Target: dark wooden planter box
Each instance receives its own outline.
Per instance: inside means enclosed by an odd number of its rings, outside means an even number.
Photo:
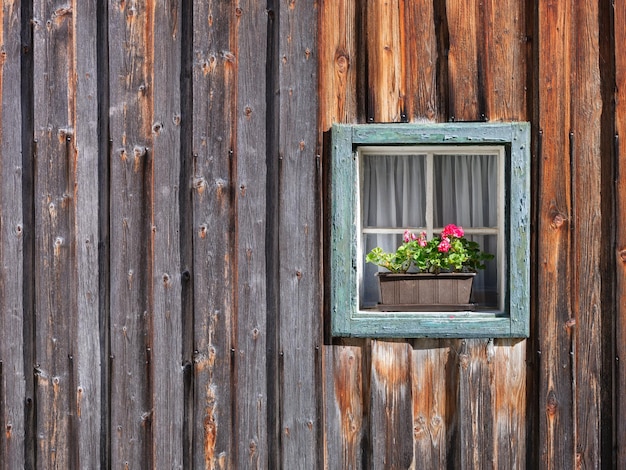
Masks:
[[[473,310],[475,306],[469,302],[475,273],[442,273],[438,274],[418,273],[406,273],[402,274],[388,273],[377,273],[380,290],[380,300],[379,309],[385,311],[450,311]]]

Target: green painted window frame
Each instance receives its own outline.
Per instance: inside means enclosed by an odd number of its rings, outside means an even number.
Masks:
[[[530,125],[526,122],[506,123],[449,123],[333,125],[331,139],[330,186],[330,240],[329,299],[331,334],[336,337],[467,338],[526,338],[530,333]],[[505,225],[507,268],[505,284],[507,292],[503,311],[453,314],[449,312],[376,312],[361,310],[358,304],[357,255],[357,227],[359,179],[357,171],[356,150],[358,146],[431,145],[499,145],[505,147],[505,201],[507,217]]]

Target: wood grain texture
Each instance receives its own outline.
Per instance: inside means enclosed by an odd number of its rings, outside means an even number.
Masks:
[[[278,234],[280,259],[278,269],[279,291],[279,322],[277,331],[280,357],[280,463],[280,468],[317,468],[321,460],[321,425],[320,408],[321,398],[318,392],[321,388],[321,287],[319,266],[321,231],[318,221],[320,207],[318,190],[319,172],[317,120],[317,2],[310,0],[278,4],[278,89],[278,149],[268,158],[278,158]]]
[[[404,74],[402,58],[403,54],[401,37],[398,33],[401,29],[401,17],[404,13],[400,8],[400,0],[368,0],[366,4],[367,58],[367,91],[368,95],[367,114],[369,122],[401,122],[405,117],[404,95],[405,91],[403,81],[407,78]]]
[[[626,390],[626,342],[618,340],[626,336],[626,227],[621,222],[615,225],[616,239],[614,253],[616,266],[615,311],[615,339],[615,361],[614,365],[615,375],[615,390]],[[616,207],[615,220],[621,221],[626,220],[626,146],[624,142],[626,138],[626,54],[615,53],[616,78],[615,97],[616,106],[615,111],[615,129],[618,146],[616,150],[615,185],[616,196],[615,201]],[[615,429],[616,457],[615,464],[617,468],[626,467],[626,396],[622,393],[615,396]],[[622,2],[614,5],[614,23],[615,45],[623,44],[626,39],[626,29],[619,26],[626,23],[626,3]]]
[[[537,208],[537,255],[541,268],[537,271],[536,312],[539,327],[535,332],[538,355],[538,402],[540,446],[538,466],[542,468],[575,468],[575,455],[574,390],[572,380],[574,372],[573,355],[574,351],[572,299],[570,292],[572,275],[571,258],[571,227],[572,223],[570,141],[569,134],[571,85],[570,80],[571,2],[548,2],[541,4],[538,20],[538,93],[539,133],[538,176],[539,180]]]
[[[152,346],[150,327],[154,303],[151,293],[153,274],[150,256],[154,253],[151,210],[154,158],[152,136],[155,84],[153,80],[154,54],[151,35],[155,3],[147,2],[120,2],[109,5],[108,16],[110,93],[109,125],[111,142],[110,171],[111,184],[109,205],[110,219],[110,349],[111,359],[110,382],[111,438],[110,462],[112,467],[127,467],[153,466],[152,431],[153,410],[151,385],[155,385],[151,378]]]
[[[233,383],[236,313],[235,298],[236,294],[235,251],[235,222],[236,164],[235,160],[236,66],[236,32],[232,8],[224,2],[194,1],[193,6],[193,95],[192,168],[193,256],[194,349],[193,462],[194,468],[232,468],[235,463],[235,426],[231,398],[236,394]]]
[[[368,460],[373,468],[408,468],[413,460],[413,436],[412,389],[410,380],[411,360],[411,347],[405,342],[372,341],[371,352],[371,375],[369,421],[372,453]]]
[[[449,468],[456,460],[451,454],[452,439],[457,428],[455,421],[457,415],[456,404],[457,389],[454,385],[458,380],[458,369],[455,351],[450,347],[457,341],[423,339],[413,341],[411,369],[414,455],[412,469],[432,469]]]
[[[572,179],[572,243],[574,262],[572,277],[572,292],[576,293],[571,300],[575,323],[574,363],[575,367],[574,390],[576,438],[575,447],[577,465],[586,468],[602,468],[601,444],[602,412],[601,407],[602,368],[603,335],[602,324],[605,320],[601,298],[602,245],[605,238],[602,228],[601,198],[601,126],[589,126],[589,122],[600,122],[603,102],[601,94],[598,4],[590,1],[577,2],[572,21],[572,27],[575,32],[572,42],[572,125],[571,144],[573,174]]]
[[[37,151],[34,179],[35,215],[35,283],[38,287],[35,294],[35,375],[37,438],[36,462],[45,467],[68,468],[77,464],[78,448],[71,445],[78,438],[72,418],[75,414],[73,340],[77,328],[67,312],[76,311],[76,287],[72,282],[76,258],[75,247],[75,203],[74,185],[76,172],[75,157],[71,142],[74,138],[73,121],[74,117],[75,63],[73,44],[73,18],[64,2],[50,2],[38,1],[33,3],[33,42],[34,74],[45,78],[34,83],[34,128]]]
[[[324,464],[326,468],[360,469],[364,467],[363,442],[366,435],[365,408],[363,393],[364,372],[362,363],[365,347],[347,344],[326,347],[324,378],[326,386],[324,390],[325,401],[324,408]]]
[[[238,54],[236,58],[237,70],[236,147],[236,183],[235,187],[237,239],[236,243],[237,295],[236,359],[235,394],[230,398],[235,400],[237,457],[234,468],[267,468],[269,459],[268,430],[267,364],[266,360],[268,316],[266,282],[267,265],[266,261],[267,177],[267,159],[260,157],[267,151],[267,117],[266,82],[259,79],[260,71],[264,70],[268,59],[267,36],[268,32],[266,6],[258,1],[239,2],[235,10]]]
[[[484,105],[481,101],[481,83],[479,57],[481,50],[481,42],[478,37],[480,8],[477,0],[462,2],[447,0],[446,9],[449,38],[448,64],[448,81],[447,86],[449,113],[448,119],[454,121],[477,120],[483,120],[484,114]]]
[[[529,99],[526,89],[529,78],[527,72],[528,36],[526,32],[526,3],[518,0],[508,0],[502,1],[491,0],[483,2],[481,9],[482,23],[477,33],[481,36],[480,65],[479,78],[485,103],[485,119],[491,121],[516,121],[527,120],[527,103]]]
[[[437,64],[439,59],[435,21],[434,2],[419,2],[404,2],[404,11],[402,11],[401,38],[404,66],[405,86],[404,101],[406,121],[412,122],[421,120],[432,121],[438,121],[442,118],[438,103],[438,93],[442,91],[437,89]]]
[[[71,394],[76,443],[72,443],[78,455],[76,466],[82,468],[98,468],[101,463],[101,365],[99,280],[98,249],[99,244],[98,223],[100,205],[99,194],[99,163],[97,56],[96,44],[92,39],[97,23],[96,0],[76,1],[72,4],[74,64],[70,84],[76,87],[68,98],[72,106],[74,137],[70,142],[74,168],[73,180],[69,185],[73,188],[74,210],[74,236],[72,249],[75,254],[75,263],[72,269],[73,300],[77,313],[73,319],[72,355],[74,364]]]
[[[149,6],[152,10],[147,17],[147,34],[154,66],[150,98],[153,102],[150,116],[152,145],[149,150],[152,163],[150,198],[148,209],[151,220],[151,251],[149,258],[151,276],[150,285],[151,310],[149,320],[151,357],[149,374],[152,412],[152,460],[154,468],[183,469],[183,389],[180,246],[179,189],[181,165],[179,156],[180,148],[181,101],[180,96],[181,50],[181,6],[178,0],[163,0]]]
[[[360,51],[357,47],[356,39],[357,35],[356,22],[356,0],[324,0],[319,3],[318,49],[319,103],[319,132],[327,132],[334,123],[348,123],[354,121],[356,114],[356,95],[357,63]]]
[[[0,12],[0,36],[3,47],[3,56],[0,65],[0,182],[0,278],[0,329],[2,336],[0,343],[0,469],[25,468],[25,405],[26,389],[23,331],[23,259],[24,225],[22,199],[22,107],[20,87],[20,43],[21,9],[15,1],[5,1]]]

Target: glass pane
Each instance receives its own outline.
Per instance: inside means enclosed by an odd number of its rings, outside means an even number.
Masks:
[[[478,243],[483,251],[494,255],[493,259],[486,262],[486,270],[479,270],[475,278],[472,291],[472,301],[478,304],[482,307],[497,308],[499,304],[498,265],[497,252],[498,254],[497,235],[469,235],[465,237]]]
[[[360,295],[362,307],[374,307],[379,301],[378,282],[375,273],[381,271],[383,272],[387,270],[374,265],[370,263],[365,263],[365,255],[375,247],[379,247],[388,252],[395,251],[402,243],[402,235],[398,234],[366,234],[364,237],[364,250],[362,262],[363,262],[363,281],[361,287],[361,291]]]
[[[434,160],[434,225],[439,228],[451,223],[467,228],[476,227],[497,227],[498,186],[497,181],[497,167],[498,161],[496,155],[435,155]]]
[[[363,227],[383,227],[396,228],[425,226],[426,201],[425,180],[425,163],[426,159],[424,155],[371,155],[365,154],[363,158],[363,191],[362,195]]]

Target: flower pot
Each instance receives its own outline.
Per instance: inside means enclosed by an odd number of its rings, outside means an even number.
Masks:
[[[476,273],[442,273],[438,274],[422,273],[377,273],[380,291],[380,300],[379,309],[385,311],[450,311],[473,310],[474,305],[470,303],[470,299],[473,281]]]

